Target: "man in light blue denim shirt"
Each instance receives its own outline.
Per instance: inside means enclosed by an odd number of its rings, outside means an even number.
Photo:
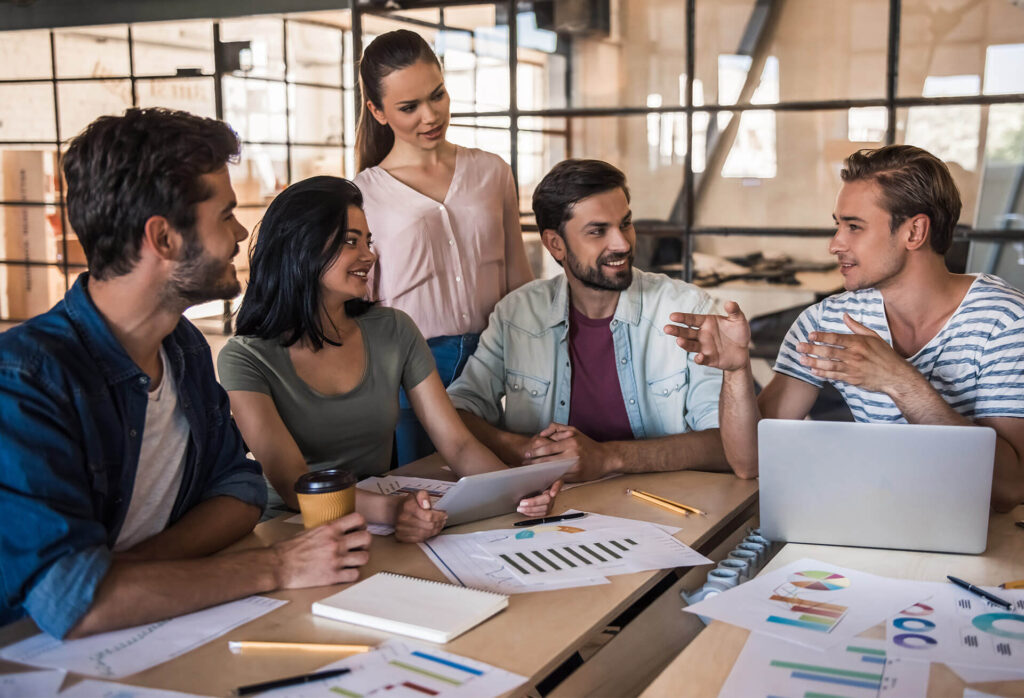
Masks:
[[[635,240],[625,176],[610,164],[594,160],[566,160],[555,167],[537,186],[532,203],[544,245],[566,273],[552,279],[533,281],[499,301],[462,375],[447,389],[454,405],[475,436],[512,466],[565,457],[579,458],[568,479],[593,480],[612,473],[696,469],[728,471],[718,428],[718,404],[722,372],[694,363],[690,354],[679,355],[674,339],[663,331],[670,313],[684,306],[700,313],[714,307],[711,297],[693,285],[632,268]]]
[[[123,117],[103,116],[72,141],[64,159],[69,219],[83,245],[89,268],[54,308],[0,335],[0,626],[27,613],[41,629],[61,639],[148,623],[253,594],[285,587],[317,586],[353,580],[366,558],[367,535],[357,513],[269,547],[211,556],[253,529],[267,500],[260,464],[246,458],[241,438],[231,419],[227,395],[216,382],[208,343],[181,313],[196,302],[234,297],[240,289],[232,261],[247,233],[232,213],[236,204],[226,165],[240,152],[237,137],[225,123],[180,112],[131,109]]]

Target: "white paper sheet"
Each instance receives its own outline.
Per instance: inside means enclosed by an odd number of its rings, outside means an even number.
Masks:
[[[964,682],[969,684],[1002,681],[1024,681],[1024,667],[1017,669],[996,668],[992,667],[951,664],[947,663],[948,667],[958,675]]]
[[[527,678],[487,664],[440,650],[434,647],[403,640],[392,639],[383,643],[374,651],[349,657],[321,668],[321,671],[339,668],[351,668],[351,673],[338,677],[300,686],[283,688],[260,694],[274,698],[358,698],[378,695],[393,698],[422,698],[428,694],[437,698],[487,698],[504,694],[525,683]]]
[[[918,598],[924,600],[906,608],[886,624],[889,655],[943,662],[950,665],[967,665],[1024,671],[1024,590],[1006,590],[990,587],[985,589],[1014,604],[1009,611],[950,583],[938,582],[917,582]]]
[[[67,673],[61,670],[46,670],[44,671],[30,671],[18,673],[0,675],[0,698],[24,698],[28,696],[41,698],[57,695]]]
[[[230,630],[259,617],[287,603],[287,601],[258,596],[247,598],[164,621],[64,642],[45,634],[39,634],[0,650],[0,658],[29,665],[70,670],[84,675],[105,678],[121,678],[162,663],[198,647]]]
[[[840,695],[846,698],[876,698],[880,696],[925,696],[927,691],[929,663],[886,659],[885,641],[858,637],[829,650],[820,651],[758,633],[751,633],[720,693],[718,698],[750,698],[756,696],[770,696],[800,698],[807,695]]]
[[[641,523],[606,528],[586,529],[585,518],[566,522],[512,530],[496,531],[488,540],[478,539],[477,544],[492,560],[503,563],[521,582],[532,583],[536,580],[563,580],[586,579],[595,575],[610,576],[641,571],[713,564],[710,560],[656,527]]]
[[[554,579],[540,580],[527,584],[510,571],[505,563],[484,552],[479,546],[493,540],[500,540],[525,530],[536,530],[542,527],[571,527],[591,532],[606,529],[626,526],[653,527],[669,534],[677,533],[680,528],[621,518],[588,513],[585,518],[525,528],[499,529],[459,535],[441,535],[419,544],[425,553],[451,582],[464,586],[508,594],[544,591],[609,583],[607,578],[599,574],[586,578]],[[576,509],[565,513],[576,513]]]
[[[881,577],[809,559],[802,559],[687,607],[684,610],[819,649],[825,649],[849,640],[872,626],[885,621],[922,597],[917,583]]]
[[[184,693],[174,691],[134,686],[126,684],[87,679],[59,694],[59,698],[206,698],[198,694]]]

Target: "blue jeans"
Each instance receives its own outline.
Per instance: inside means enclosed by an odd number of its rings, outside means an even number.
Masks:
[[[396,431],[396,444],[397,464],[401,466],[437,451],[425,430],[419,422],[404,390],[400,389],[400,413]],[[428,339],[427,342],[435,361],[442,383],[446,387],[460,375],[470,355],[475,351],[479,338],[479,333],[469,333],[464,335],[442,336]]]

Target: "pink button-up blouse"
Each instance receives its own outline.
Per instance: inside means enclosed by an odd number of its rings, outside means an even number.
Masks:
[[[377,289],[377,300],[410,315],[426,338],[483,331],[495,304],[510,291],[533,279],[523,245],[518,205],[511,169],[499,156],[476,148],[457,148],[454,176],[443,203],[421,194],[377,166],[361,171],[354,180],[364,196],[364,209],[379,259],[372,287]]]

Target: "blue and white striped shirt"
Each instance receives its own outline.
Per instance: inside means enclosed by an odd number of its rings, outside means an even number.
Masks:
[[[992,417],[1024,417],[1024,293],[995,276],[979,273],[959,307],[936,336],[908,360],[929,382],[954,410],[969,419]],[[892,342],[881,293],[874,288],[834,295],[805,310],[790,329],[780,349],[774,370],[820,387],[826,382],[800,364],[796,344],[803,341],[814,331],[850,334],[843,320],[844,313],[876,332],[888,343]],[[893,401],[885,394],[873,392],[839,381],[831,381],[841,393],[858,422],[906,423],[906,419]]]

